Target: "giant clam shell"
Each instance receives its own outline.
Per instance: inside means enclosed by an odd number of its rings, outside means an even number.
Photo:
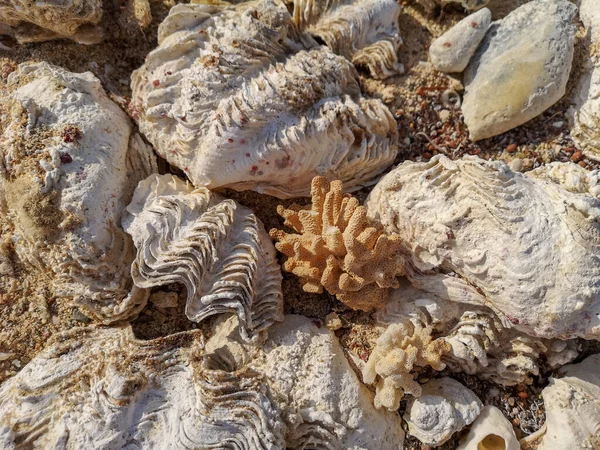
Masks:
[[[147,292],[134,286],[129,273],[135,252],[131,240],[120,227],[121,213],[129,201],[137,182],[156,170],[156,163],[151,150],[134,130],[129,118],[103,91],[100,81],[90,73],[76,74],[44,63],[19,66],[8,78],[8,94],[3,100],[0,188],[6,198],[7,217],[14,225],[13,241],[19,258],[29,263],[49,278],[55,294],[74,297],[74,301],[90,316],[105,323],[133,316],[145,305]]]
[[[295,22],[301,30],[306,30],[312,35],[320,39],[337,54],[344,56],[358,66],[363,66],[368,68],[372,76],[376,78],[385,78],[403,72],[403,66],[398,62],[397,53],[402,41],[398,28],[398,19],[401,9],[400,4],[394,0],[294,0],[292,14]]]
[[[505,163],[485,161],[475,157],[452,161],[443,156],[437,156],[427,163],[406,162],[384,177],[372,191],[366,204],[370,218],[381,221],[387,232],[400,234],[410,255],[408,266],[411,283],[446,299],[490,307],[502,320],[505,327],[513,327],[528,334],[550,338],[600,338],[600,202],[598,195],[597,172],[589,172],[571,163],[554,163],[525,174],[512,172]]]
[[[276,251],[259,219],[248,209],[231,200],[226,199],[203,188],[195,189],[173,175],[152,175],[139,184],[123,219],[123,227],[133,238],[137,251],[131,270],[134,283],[142,289],[181,281],[187,289],[186,315],[189,319],[198,322],[211,315],[229,312],[237,312],[244,337],[249,339],[264,330],[274,322],[283,320],[282,278],[280,268],[275,258]]]
[[[159,47],[147,56],[145,64],[132,75],[134,107],[141,129],[162,156],[185,172],[195,186],[214,188],[225,186],[239,190],[250,189],[281,197],[305,196],[309,194],[310,180],[316,175],[347,181],[347,188],[356,189],[371,180],[391,164],[397,153],[397,132],[395,119],[381,101],[361,96],[358,75],[350,61],[321,46],[307,33],[298,30],[284,4],[277,0],[257,0],[233,6],[199,5],[176,5],[159,28]]]
[[[309,319],[289,315],[283,324],[274,326],[264,349],[248,347],[236,334],[238,328],[236,316],[221,323],[203,349],[198,332],[188,332],[150,341],[137,341],[129,327],[78,329],[55,336],[49,346],[20,372],[0,387],[0,447],[7,450],[23,448],[40,449],[165,449],[214,448],[248,450],[272,450],[333,449],[368,450],[375,441],[381,450],[398,450],[404,439],[400,418],[396,414],[376,411],[372,405],[373,394],[360,383],[350,367],[335,336],[326,329],[318,329]]]
[[[580,363],[563,367],[560,371],[563,378],[550,378],[550,384],[542,392],[546,414],[546,423],[540,431],[529,436],[522,441],[522,448],[526,449],[547,450],[567,449],[572,450],[592,450],[600,447],[600,353],[589,357]]]

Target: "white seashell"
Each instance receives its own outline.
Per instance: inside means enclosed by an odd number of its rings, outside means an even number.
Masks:
[[[320,175],[345,181],[347,189],[357,189],[374,178],[392,163],[397,153],[397,124],[387,107],[379,100],[364,98],[361,94],[357,72],[349,61],[317,43],[307,32],[299,32],[285,6],[278,0],[257,0],[230,7],[211,5],[176,5],[159,28],[159,47],[148,55],[145,64],[132,74],[132,91],[140,128],[162,156],[185,172],[195,186],[214,188],[225,186],[239,190],[250,189],[281,197],[308,196],[313,176]]]
[[[600,202],[597,197],[597,175],[570,163],[552,163],[546,169],[525,175],[513,172],[502,162],[488,162],[472,156],[452,162],[444,156],[436,156],[426,163],[406,162],[384,177],[371,192],[366,204],[370,218],[381,222],[387,232],[399,234],[405,243],[410,260],[407,265],[408,277],[414,285],[445,299],[490,307],[499,317],[504,325],[538,337],[567,339],[573,337],[600,338],[600,267],[598,260],[600,246]]]
[[[464,442],[459,445],[456,450],[520,450],[520,446],[512,426],[499,409],[490,405],[486,405],[482,410],[479,416],[472,425],[471,429]]]
[[[418,398],[411,400],[407,406],[407,412],[404,417],[408,425],[409,433],[425,444],[436,446],[444,443],[455,433],[473,422],[481,412],[483,405],[474,393],[460,383],[450,378],[442,378],[427,382],[422,387],[423,394]]]
[[[103,16],[102,1],[98,0],[70,0],[62,2],[30,2],[22,0],[3,0],[0,4],[0,25],[6,25],[11,27],[10,31],[20,43],[43,41],[54,39],[67,38],[83,44],[91,44],[100,42],[103,37],[103,31],[100,25]]]
[[[586,156],[595,160],[600,160],[600,134],[599,130],[600,116],[600,9],[596,0],[582,0],[579,7],[580,17],[587,30],[586,38],[589,46],[589,60],[583,65],[581,77],[576,89],[574,99],[575,106],[571,112],[573,117],[574,125],[571,131],[572,138],[582,150]]]
[[[367,67],[373,77],[382,79],[404,72],[403,66],[398,62],[397,53],[402,41],[398,28],[398,17],[402,7],[394,0],[334,0],[330,1],[310,0],[294,0],[292,15],[296,24],[301,29],[320,39],[337,54],[344,56],[358,66]]]
[[[308,318],[288,316],[285,322],[272,328],[272,337],[263,349],[250,346],[237,335],[238,325],[236,316],[221,323],[203,350],[199,332],[188,332],[150,341],[135,340],[130,327],[76,329],[56,336],[48,347],[16,375],[0,387],[0,448],[7,450],[22,448],[22,442],[34,450],[52,448],[69,450],[92,449],[112,450],[126,448],[153,450],[228,448],[243,450],[278,450],[331,449],[368,450],[375,441],[382,450],[401,449],[404,438],[400,417],[393,413],[376,411],[372,406],[372,393],[359,382],[349,365],[335,336],[326,329],[318,329]]]
[[[100,81],[90,73],[76,74],[46,63],[20,65],[8,78],[8,95],[3,99],[6,125],[1,138],[0,155],[3,167],[0,177],[0,188],[6,197],[9,220],[14,223],[13,239],[18,256],[49,277],[56,295],[74,297],[74,301],[88,315],[104,323],[133,317],[145,304],[149,293],[133,286],[129,272],[134,250],[131,240],[120,227],[121,213],[129,201],[137,182],[156,170],[156,162],[152,151],[134,130],[129,118],[103,91]]]
[[[540,431],[529,436],[522,441],[523,448],[529,448],[534,443],[540,442],[532,447],[538,450],[556,450],[560,449],[579,450],[590,450],[600,448],[600,353],[589,357],[582,362],[578,364],[563,367],[560,372],[565,376],[561,378],[550,378],[550,384],[542,392],[546,414],[546,424]]]
[[[231,200],[226,199],[203,188],[196,189],[173,175],[153,175],[139,183],[123,218],[123,227],[133,238],[138,253],[130,269],[135,285],[143,289],[178,282],[184,284],[187,290],[186,316],[197,323],[214,314],[236,313],[240,320],[242,335],[247,339],[255,337],[274,322],[283,320],[283,301],[281,289],[281,270],[275,258],[276,251],[259,219],[248,209]]]

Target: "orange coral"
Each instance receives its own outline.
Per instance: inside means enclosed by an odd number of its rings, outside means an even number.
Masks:
[[[328,182],[324,177],[314,177],[311,185],[312,205],[309,210],[293,204],[289,210],[280,205],[277,212],[285,219],[284,225],[292,228],[297,234],[290,234],[278,229],[272,229],[269,234],[276,242],[276,248],[288,258],[283,267],[287,271],[300,277],[306,292],[321,293],[323,288],[353,309],[368,310],[383,304],[388,297],[388,288],[398,288],[397,277],[404,275],[404,259],[400,238],[397,234],[385,235],[380,228],[368,225],[366,207],[360,206],[357,199],[348,194],[343,194],[341,181]]]

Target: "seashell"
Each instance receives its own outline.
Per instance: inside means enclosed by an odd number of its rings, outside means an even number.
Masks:
[[[389,287],[398,286],[397,276],[403,274],[403,266],[399,261],[398,254],[401,247],[396,235],[385,236],[380,229],[369,227],[366,221],[366,209],[358,204],[358,200],[349,195],[343,195],[341,181],[328,182],[324,177],[315,177],[311,184],[312,205],[310,210],[298,207],[287,209],[280,205],[277,212],[286,219],[284,224],[300,234],[292,234],[276,229],[270,230],[270,236],[277,241],[276,248],[288,258],[282,267],[300,277],[306,292],[321,293],[323,288],[353,309],[369,310],[385,303]]]
[[[104,33],[100,25],[103,15],[102,0],[71,0],[64,2],[29,2],[21,0],[3,0],[0,4],[0,24],[10,27],[9,31],[20,43],[37,42],[64,38],[71,39],[82,44],[92,44],[100,42],[103,38]]]
[[[100,81],[90,73],[76,74],[46,63],[22,65],[8,77],[8,94],[3,98],[4,124],[0,149],[3,169],[0,175],[0,189],[6,197],[7,218],[14,224],[13,242],[18,256],[49,280],[55,295],[72,296],[75,304],[87,315],[104,323],[132,317],[147,303],[148,291],[134,287],[129,273],[134,251],[130,237],[120,228],[121,214],[130,199],[137,182],[156,170],[156,161],[151,149],[134,130],[129,118],[103,91]]]
[[[123,218],[123,227],[132,237],[138,252],[131,268],[132,281],[140,288],[149,288],[180,281],[187,289],[186,315],[190,320],[199,322],[211,315],[235,312],[239,318],[242,334],[247,339],[254,339],[274,322],[283,320],[282,276],[275,257],[276,253],[260,220],[248,209],[205,188],[195,189],[173,175],[152,175],[139,183]]]
[[[582,72],[574,96],[574,107],[570,112],[574,123],[571,131],[571,135],[578,148],[582,150],[586,157],[596,160],[600,160],[600,135],[599,131],[600,117],[600,12],[596,0],[581,0],[579,7],[580,18],[587,30],[589,60],[582,68]]]
[[[308,31],[311,35],[324,42],[335,53],[345,57],[357,66],[367,67],[374,78],[382,79],[404,72],[404,68],[398,61],[397,54],[402,41],[398,28],[398,17],[402,8],[395,0],[334,0],[330,1],[294,0],[292,16],[299,29]]]
[[[600,237],[597,172],[590,173],[573,164],[553,163],[540,170],[524,174],[512,172],[504,162],[492,162],[473,157],[452,161],[443,156],[436,156],[426,163],[406,162],[384,177],[372,191],[366,203],[369,218],[382,224],[386,232],[400,234],[410,263],[406,265],[407,276],[415,286],[448,300],[490,307],[504,325],[537,337],[566,339],[575,337],[600,338],[600,267],[598,260]]]
[[[263,348],[251,347],[238,334],[237,316],[220,323],[203,349],[200,332],[191,331],[149,341],[135,339],[130,327],[75,329],[53,337],[48,347],[38,355],[20,372],[0,387],[0,447],[7,450],[21,449],[23,443],[33,449],[59,448],[68,450],[85,448],[104,449],[128,448],[145,449],[233,448],[243,450],[368,449],[376,438],[382,450],[397,450],[404,440],[400,417],[393,413],[376,411],[372,406],[372,393],[358,381],[345,358],[335,336],[325,329],[318,329],[308,318],[288,316],[285,322],[272,328],[272,337]]]
[[[223,369],[198,350],[200,336],[197,332],[183,333],[147,342],[135,339],[131,327],[118,328],[78,328],[53,337],[49,346],[26,365],[24,369],[0,387],[0,447],[7,450],[23,449],[23,442],[31,449],[119,449],[123,448],[156,449],[217,448],[227,442],[232,448],[248,450],[285,448],[285,427],[281,420],[279,410],[269,397],[264,380],[246,367]]]
[[[483,408],[483,404],[472,391],[453,379],[445,377],[427,382],[422,387],[422,394],[419,398],[411,400],[407,406],[407,412],[404,416],[409,428],[409,433],[425,444],[436,446],[444,443],[455,433],[473,422],[481,412]]]
[[[582,363],[563,367],[560,372],[565,376],[561,378],[550,378],[550,384],[542,392],[546,414],[546,422],[543,428],[521,441],[522,448],[526,449],[533,448],[537,450],[554,450],[558,449],[581,450],[595,449],[600,447],[600,373],[598,369],[600,365],[600,353],[588,357]]]
[[[176,5],[159,28],[159,47],[147,56],[145,64],[131,75],[134,104],[140,128],[167,161],[183,170],[194,185],[211,188],[229,187],[239,190],[250,189],[284,198],[308,195],[310,180],[320,173],[328,178],[346,180],[348,189],[358,189],[372,180],[392,163],[397,153],[397,125],[391,113],[380,100],[364,98],[361,94],[357,72],[348,60],[316,42],[309,34],[298,30],[281,0],[257,0],[233,6],[203,5]]]
[[[511,423],[507,420],[499,409],[490,405],[485,405],[480,414],[474,422],[468,435],[463,443],[457,447],[457,450],[520,450],[520,445],[517,439]]]

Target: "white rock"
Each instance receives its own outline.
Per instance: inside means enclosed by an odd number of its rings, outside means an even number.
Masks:
[[[434,41],[432,43],[429,49],[429,55],[432,63],[437,70],[444,72],[461,72],[465,69],[487,31],[490,25],[492,17],[490,10],[488,8],[484,8],[464,18]]]
[[[387,232],[400,234],[407,249],[407,275],[414,285],[445,299],[488,307],[496,313],[506,328],[513,327],[532,336],[567,339],[578,337],[600,339],[600,266],[597,261],[600,248],[600,209],[598,172],[590,172],[573,163],[553,163],[524,174],[512,172],[505,163],[470,157],[452,161],[444,156],[436,156],[426,163],[406,162],[385,176],[373,189],[366,202],[369,218],[381,222]]]
[[[144,306],[149,292],[133,285],[129,271],[134,255],[132,239],[120,228],[121,215],[129,201],[138,182],[156,170],[155,155],[135,130],[129,118],[105,93],[99,80],[91,73],[76,74],[46,63],[20,65],[8,78],[8,95],[2,98],[4,131],[0,139],[0,153],[3,169],[0,173],[0,188],[6,197],[8,218],[16,226],[12,237],[19,258],[47,276],[55,295],[72,297],[79,308],[91,317],[105,323],[132,317]]]
[[[147,56],[145,64],[132,74],[132,88],[135,107],[138,111],[140,128],[162,156],[184,171],[196,187],[248,189],[281,197],[308,196],[312,177],[318,175],[344,180],[346,189],[356,190],[372,180],[394,161],[397,151],[397,124],[388,108],[379,100],[365,98],[361,93],[358,74],[350,61],[316,42],[307,32],[299,31],[281,0],[258,0],[231,6],[177,4],[159,28],[159,47]],[[352,25],[345,23],[344,30]]]
[[[463,442],[458,446],[456,450],[520,450],[520,445],[517,439],[511,423],[506,418],[498,408],[487,404],[482,410],[479,416],[473,424],[469,433]]]
[[[142,289],[179,282],[186,286],[187,294],[185,313],[189,319],[198,322],[212,315],[237,312],[244,338],[255,339],[274,322],[283,320],[283,298],[281,288],[282,274],[276,259],[276,251],[262,224],[252,211],[205,188],[196,189],[174,175],[152,175],[140,182],[122,219],[123,229],[132,236],[138,252],[130,270],[135,284]]]
[[[473,422],[481,412],[483,405],[473,392],[454,379],[448,378],[442,378],[427,382],[422,387],[422,396],[409,402],[407,406],[407,412],[404,417],[408,425],[409,433],[425,444],[437,446],[443,444],[454,434]]]
[[[577,9],[569,0],[533,0],[520,7],[498,22],[493,23],[466,70],[464,75],[465,93],[462,108],[465,120],[472,140],[479,140],[497,135],[516,127],[532,119],[554,104],[564,95],[573,57],[575,36],[577,28],[573,22]]]
[[[574,123],[571,133],[573,139],[588,158],[600,160],[600,9],[597,0],[582,0],[580,6],[580,17],[587,31],[589,59],[582,68],[582,74],[575,92],[574,100],[575,104],[571,112]]]
[[[560,449],[579,450],[590,450],[600,448],[600,353],[589,357],[581,363],[564,367],[560,372],[563,378],[550,378],[550,384],[542,392],[546,414],[546,421],[543,428],[523,440],[524,448],[530,448],[528,444],[540,442],[532,447],[541,450],[556,450]]]

